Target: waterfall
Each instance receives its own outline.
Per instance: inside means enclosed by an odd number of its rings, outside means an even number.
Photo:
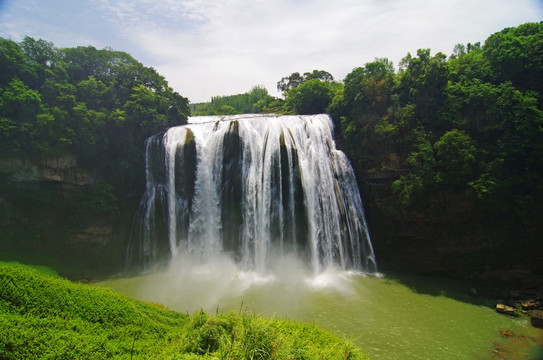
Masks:
[[[243,268],[264,272],[274,257],[286,254],[294,254],[305,262],[315,274],[331,266],[347,269],[372,272],[376,271],[376,262],[366,223],[361,199],[353,171],[346,156],[334,146],[332,121],[328,115],[286,116],[237,115],[190,117],[188,125],[171,128],[148,139],[145,144],[146,172],[146,187],[127,250],[127,265],[148,267],[184,253],[203,261],[225,253],[233,257]]]

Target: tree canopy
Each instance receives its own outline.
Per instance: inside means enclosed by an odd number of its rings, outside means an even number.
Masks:
[[[307,81],[312,80],[319,80],[325,82],[333,82],[334,80],[332,75],[326,71],[322,70],[314,70],[311,72],[306,72],[302,75],[298,72],[293,72],[290,76],[284,77],[277,83],[277,88],[284,96],[290,90],[298,86]]]
[[[0,39],[0,65],[3,69],[0,75],[0,146],[3,156],[22,156],[31,157],[54,156],[69,152],[75,155],[90,167],[97,168],[109,182],[119,183],[122,178],[129,179],[126,169],[142,168],[141,153],[143,140],[169,126],[185,123],[189,113],[188,100],[172,90],[164,78],[152,68],[144,66],[126,53],[109,49],[99,50],[91,46],[61,49],[44,40],[25,37],[21,44],[7,39]]]
[[[355,69],[345,77],[343,93],[327,109],[339,125],[340,135],[354,157],[368,155],[361,153],[361,143],[366,152],[370,150],[394,152],[404,156],[409,171],[394,182],[393,187],[405,205],[417,203],[426,195],[448,189],[463,191],[487,211],[498,214],[508,214],[528,224],[543,216],[541,204],[543,199],[543,65],[543,22],[520,25],[515,28],[508,28],[489,37],[484,44],[456,45],[450,58],[440,52],[432,56],[431,49],[419,49],[415,57],[409,54],[401,61],[397,74],[387,59],[380,59]]]
[[[267,89],[261,86],[254,86],[250,91],[242,94],[223,96],[216,96],[212,97],[211,102],[195,104],[192,105],[192,115],[226,115],[246,113],[279,112],[282,105],[282,101],[269,95]]]

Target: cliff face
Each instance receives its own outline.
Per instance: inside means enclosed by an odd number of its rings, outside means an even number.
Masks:
[[[78,276],[90,277],[116,270],[122,263],[127,223],[119,213],[97,209],[95,204],[103,199],[96,200],[96,188],[101,180],[98,173],[81,165],[73,155],[67,154],[59,157],[36,159],[10,158],[0,158],[0,250],[6,253],[31,255],[40,258],[50,258],[78,269]],[[21,256],[15,255],[15,259]]]
[[[7,176],[10,181],[19,183],[30,182],[46,182],[48,181],[71,186],[94,185],[97,181],[97,175],[90,171],[79,166],[76,157],[70,154],[67,154],[62,156],[49,158],[35,159],[34,160],[19,158],[0,158],[0,172]]]
[[[411,206],[402,206],[399,197],[391,191],[391,183],[406,172],[407,166],[401,156],[395,153],[375,153],[365,156],[358,156],[351,152],[350,157],[353,163],[361,191],[373,244],[381,271],[395,271],[428,274],[436,274],[473,280],[495,288],[527,290],[543,286],[543,246],[540,238],[543,233],[542,222],[528,225],[515,222],[511,216],[493,216],[477,208],[477,204],[462,191],[447,189],[435,192]]]

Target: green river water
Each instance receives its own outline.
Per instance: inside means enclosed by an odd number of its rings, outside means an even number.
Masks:
[[[398,275],[368,276],[356,273],[328,270],[317,276],[309,276],[297,260],[285,258],[281,260],[265,275],[241,271],[233,262],[223,257],[206,264],[193,264],[190,257],[171,264],[167,269],[136,277],[110,279],[99,284],[142,300],[161,303],[173,310],[190,313],[202,309],[212,313],[234,311],[248,312],[314,323],[340,335],[350,338],[372,359],[408,360],[413,359],[543,359],[543,330],[532,328],[527,317],[512,318],[495,313],[493,301],[467,295],[468,284],[439,278]]]

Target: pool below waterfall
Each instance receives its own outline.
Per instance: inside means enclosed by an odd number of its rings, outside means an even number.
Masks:
[[[174,310],[190,313],[203,309],[211,313],[222,312],[248,312],[315,323],[334,333],[350,338],[373,359],[456,359],[543,359],[543,330],[532,328],[527,317],[512,318],[497,314],[491,301],[468,295],[469,284],[440,278],[410,276],[394,274],[371,276],[355,272],[329,269],[316,276],[295,258],[283,257],[277,260],[266,273],[240,270],[239,266],[226,256],[220,256],[206,263],[196,262],[188,257],[171,261],[167,268],[136,277],[110,279],[99,284],[142,300],[161,303]]]

